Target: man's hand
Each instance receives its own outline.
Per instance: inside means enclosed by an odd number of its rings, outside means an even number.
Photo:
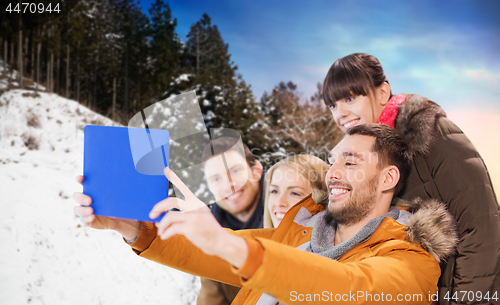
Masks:
[[[89,196],[79,192],[75,192],[73,195],[73,199],[81,205],[74,208],[75,213],[81,220],[84,225],[96,229],[110,229],[119,232],[126,240],[132,240],[136,238],[140,229],[140,222],[132,220],[104,217],[95,215],[91,206],[92,200]],[[80,175],[76,178],[78,183],[82,184],[84,177]]]
[[[158,234],[161,239],[167,239],[178,234],[183,235],[197,247],[205,253],[209,255],[215,255],[225,260],[237,268],[241,268],[245,262],[248,255],[248,247],[244,239],[234,235],[221,227],[210,211],[208,207],[191,192],[177,176],[167,167],[165,170],[165,174],[169,181],[181,191],[186,200],[182,200],[175,198],[168,198],[155,205],[150,213],[150,218],[154,219],[160,216],[163,212],[167,212],[160,222],[155,225],[158,227]],[[182,212],[168,211],[173,208],[178,208]]]

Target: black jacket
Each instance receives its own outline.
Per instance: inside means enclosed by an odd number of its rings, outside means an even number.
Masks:
[[[414,153],[414,162],[412,171],[404,188],[398,196],[404,199],[411,199],[417,197],[424,199],[435,198],[446,204],[450,212],[457,220],[459,239],[459,244],[456,255],[448,260],[448,264],[442,265],[442,273],[439,283],[440,304],[469,303],[487,303],[500,304],[491,299],[478,302],[476,298],[480,291],[483,296],[489,291],[490,298],[497,290],[497,295],[500,299],[500,230],[499,207],[488,172],[483,160],[473,145],[461,130],[447,118],[445,112],[435,103],[423,97],[410,94],[402,105],[398,109],[395,128],[404,135]],[[475,296],[469,301],[468,295],[463,298],[461,291],[468,293],[473,292]],[[456,291],[458,302],[451,299]]]

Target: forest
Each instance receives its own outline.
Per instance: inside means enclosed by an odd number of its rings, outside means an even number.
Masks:
[[[203,14],[197,22],[192,24],[184,42],[176,32],[177,20],[167,2],[160,0],[153,2],[146,15],[135,0],[83,0],[61,2],[61,14],[23,14],[7,11],[7,3],[1,5],[0,42],[0,57],[5,64],[2,77],[8,83],[1,91],[20,88],[37,91],[50,92],[75,100],[91,109],[125,125],[133,115],[148,106],[173,95],[192,90],[196,91],[207,128],[216,127],[232,128],[240,132],[245,142],[267,167],[288,154],[295,153],[310,153],[325,159],[328,152],[341,135],[322,100],[320,81],[316,94],[307,98],[301,98],[297,84],[287,81],[269,85],[270,90],[257,99],[230,56],[229,46],[208,14]],[[42,1],[37,2],[47,4],[52,1]]]

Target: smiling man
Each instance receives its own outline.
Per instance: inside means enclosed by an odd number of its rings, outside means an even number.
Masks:
[[[240,142],[239,143],[233,138],[226,137],[217,139],[211,142],[205,149],[202,156],[204,163],[204,171],[206,180],[210,191],[215,196],[215,203],[212,208],[213,213],[223,226],[233,229],[246,229],[259,227],[259,223],[262,219],[262,213],[256,213],[257,209],[262,210],[262,198],[261,194],[262,190],[262,177],[263,171],[262,166],[259,161],[254,158],[246,145]]]
[[[242,288],[232,304],[286,304],[341,301],[356,304],[383,302],[395,302],[409,304],[428,304],[437,299],[437,284],[440,274],[439,263],[453,253],[458,239],[454,221],[444,205],[434,200],[424,202],[420,200],[410,202],[392,198],[403,184],[411,171],[412,155],[407,145],[397,131],[385,125],[364,124],[348,129],[345,138],[329,153],[331,167],[325,178],[330,190],[329,199],[317,205],[309,195],[292,207],[277,228],[232,231],[222,227],[204,203],[199,200],[169,168],[165,169],[166,177],[185,195],[185,200],[170,197],[155,205],[149,216],[154,219],[169,211],[159,223],[133,223],[129,221],[113,221],[108,218],[95,216],[91,206],[76,207],[75,212],[87,226],[103,229],[113,229],[122,234],[137,255],[183,271]],[[75,198],[81,205],[91,205],[90,197],[77,193]],[[222,155],[220,161],[214,160],[227,172],[232,165]],[[220,191],[222,196],[238,191],[237,178],[229,185],[234,191]],[[170,210],[179,207],[178,213]],[[412,210],[413,215],[402,207]],[[207,178],[214,176],[207,172]]]
[[[224,137],[212,141],[203,151],[204,171],[209,190],[216,198],[211,210],[217,221],[224,227],[233,230],[262,228],[263,224],[263,216],[264,196],[262,196],[263,186],[263,170],[259,161],[255,159],[246,145],[229,137]],[[239,287],[232,286],[207,279],[201,278],[201,289],[197,301],[197,305],[205,305],[230,304],[239,291]]]
[[[138,226],[113,227],[126,238],[133,237],[134,241],[129,243],[135,253],[143,257],[199,276],[242,287],[232,304],[248,304],[307,303],[325,301],[341,301],[357,304],[380,302],[403,302],[407,304],[429,304],[436,299],[437,283],[440,273],[439,263],[454,252],[457,238],[453,220],[443,205],[435,201],[423,202],[419,200],[407,202],[393,198],[394,193],[403,185],[411,169],[412,156],[407,145],[396,130],[384,125],[369,124],[356,126],[348,130],[346,137],[330,152],[331,167],[325,178],[330,190],[329,199],[321,204],[316,204],[309,195],[291,208],[277,228],[232,231],[222,228],[207,208],[182,182],[173,172],[166,168],[165,173],[169,179],[184,194],[186,199],[168,198],[156,205],[149,215],[154,218],[173,208],[180,208],[181,212],[168,212],[156,226],[150,223],[143,223]],[[76,212],[88,226],[93,222],[91,207],[77,207]],[[222,158],[218,163],[223,169],[230,165]],[[393,205],[403,205],[413,210],[414,214]],[[222,196],[232,192],[222,191]]]

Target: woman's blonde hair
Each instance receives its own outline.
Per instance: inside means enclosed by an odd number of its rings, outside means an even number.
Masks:
[[[312,198],[316,204],[323,202],[327,198],[328,193],[325,181],[326,174],[329,169],[329,165],[318,157],[306,154],[300,154],[291,156],[280,161],[271,167],[267,172],[265,176],[265,195],[264,220],[264,228],[273,228],[273,226],[270,213],[268,209],[269,193],[272,176],[275,170],[280,167],[286,167],[296,171],[302,175],[309,183],[312,189]]]

